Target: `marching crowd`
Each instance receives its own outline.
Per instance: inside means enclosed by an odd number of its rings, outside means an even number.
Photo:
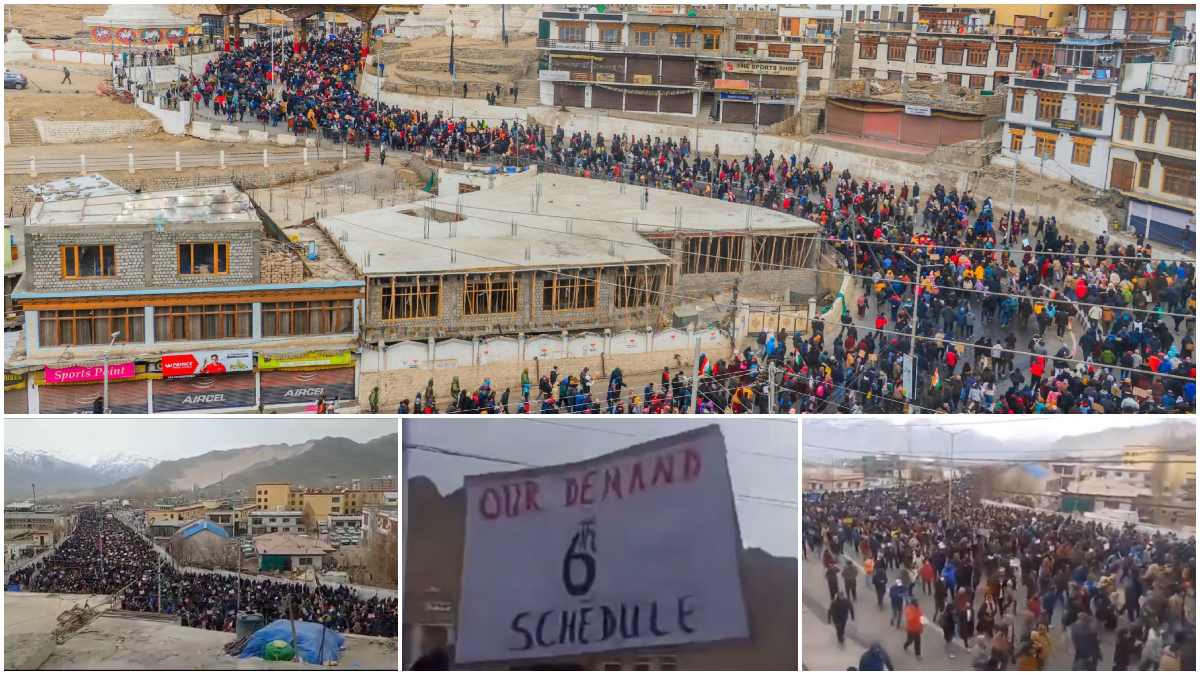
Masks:
[[[320,623],[336,631],[371,636],[398,636],[398,607],[396,599],[377,596],[363,599],[345,586],[318,585],[313,588],[304,584],[208,572],[178,571],[169,559],[163,558],[143,537],[118,520],[91,508],[81,512],[74,532],[47,558],[10,575],[7,587],[36,592],[86,594],[119,594],[122,610],[156,612],[180,616],[181,626],[231,632],[235,630],[238,611],[259,613],[267,623],[293,612],[295,619]]]
[[[1156,258],[1149,242],[1121,245],[1100,234],[1093,242],[1063,233],[1055,218],[1018,209],[1001,213],[991,198],[945,188],[867,180],[806,158],[757,152],[739,159],[692,149],[690,140],[595,134],[505,120],[495,123],[390,106],[358,93],[356,83],[367,56],[355,30],[291,42],[290,38],[256,43],[221,53],[200,75],[182,79],[195,102],[232,121],[250,118],[295,132],[363,146],[367,160],[372,146],[451,160],[486,159],[538,163],[542,170],[685,192],[784,211],[819,224],[821,240],[861,284],[850,297],[837,297],[829,334],[823,321],[815,319],[807,333],[759,335],[757,345],[723,359],[706,359],[697,393],[699,412],[944,412],[989,413],[1190,412],[1195,410],[1195,263]],[[593,374],[521,382],[522,393],[496,392],[488,380],[472,391],[453,391],[444,409],[451,412],[673,412],[685,409],[692,394],[689,368],[642,387],[610,376],[606,390],[592,391]],[[441,412],[431,389],[401,404],[400,411]],[[912,354],[914,378],[905,387],[905,360]]]
[[[892,669],[888,643],[921,658],[926,628],[943,640],[945,657],[955,659],[954,643],[961,642],[973,667],[980,670],[1052,670],[1051,656],[1070,654],[1073,670],[1114,669],[1195,670],[1195,540],[1168,534],[1140,532],[1132,524],[1119,529],[1065,515],[982,503],[968,479],[955,483],[953,509],[948,518],[946,482],[824,494],[804,500],[802,518],[803,558],[822,564],[830,598],[824,618],[833,625],[838,644],[845,646],[847,625],[864,612],[888,612],[898,637],[877,636],[853,665],[862,670]],[[1112,651],[1101,650],[1106,635],[1111,637]]]

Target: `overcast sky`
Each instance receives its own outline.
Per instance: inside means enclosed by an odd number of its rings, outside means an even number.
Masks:
[[[342,436],[362,443],[397,431],[396,419],[356,418],[334,416],[312,417],[277,416],[238,416],[170,418],[154,417],[136,418],[86,416],[7,418],[4,425],[4,447],[31,451],[41,450],[70,461],[90,465],[97,460],[124,454],[141,455],[166,460],[179,459],[213,451],[276,443],[299,443],[328,436]]]
[[[558,417],[547,421],[523,416],[506,418],[406,419],[402,437],[404,444],[419,444],[543,465],[578,461],[717,422],[721,428],[726,444],[734,493],[793,502],[797,500],[798,473],[797,425],[794,420],[776,419],[715,420],[711,419],[664,419],[648,416],[624,416],[617,423],[593,418]],[[775,555],[797,557],[797,510],[792,506],[782,506],[738,498],[736,505],[744,546],[761,548]],[[461,487],[465,475],[514,470],[520,467],[480,460],[448,456],[424,451],[406,452],[406,476],[428,476],[445,495]],[[788,458],[779,460],[763,453]]]

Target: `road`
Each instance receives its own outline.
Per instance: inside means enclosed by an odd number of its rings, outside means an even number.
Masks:
[[[898,670],[972,670],[972,661],[958,638],[947,648],[940,627],[928,623],[934,612],[932,595],[923,592],[920,582],[913,589],[927,622],[922,638],[922,660],[918,661],[910,648],[906,653],[902,648],[907,636],[904,631],[890,625],[891,609],[886,595],[883,609],[877,609],[873,588],[866,585],[860,568],[858,599],[855,605],[855,619],[848,623],[846,633],[847,640],[844,646],[837,645],[834,627],[826,621],[829,596],[819,553],[811,553],[801,562],[802,614],[803,636],[801,650],[803,667],[807,669],[842,670],[856,665],[862,653],[875,641],[880,642]],[[1051,633],[1052,646],[1050,658],[1045,670],[1071,670],[1074,652],[1068,635],[1062,632],[1057,611]],[[1111,669],[1114,641],[1113,633],[1105,630],[1101,635],[1103,660],[1100,669]],[[1018,601],[1024,601],[1025,591],[1021,588],[1017,594]],[[893,569],[888,581],[893,581],[896,575]],[[854,562],[860,564],[860,560],[855,553]]]

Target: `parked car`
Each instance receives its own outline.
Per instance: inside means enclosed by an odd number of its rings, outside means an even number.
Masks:
[[[4,83],[4,89],[15,89],[22,90],[26,89],[28,85],[28,81],[25,75],[14,71],[5,70]]]

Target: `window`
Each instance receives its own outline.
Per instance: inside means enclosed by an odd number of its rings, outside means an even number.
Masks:
[[[633,29],[633,37],[632,44],[636,46],[649,47],[655,45],[655,38],[656,30],[652,28],[643,27]]]
[[[859,59],[876,59],[878,54],[878,42],[864,42],[859,44]]]
[[[861,79],[874,79],[875,73],[875,69],[871,68],[859,68],[859,74]]]
[[[948,65],[963,65],[965,51],[962,46],[943,46],[943,52],[942,63]]]
[[[1021,153],[1023,146],[1023,139],[1025,131],[1022,129],[1014,129],[1010,129],[1010,150],[1015,153]]]
[[[969,81],[969,88],[977,90],[981,90],[984,88],[986,79],[984,75],[971,75]]]
[[[38,313],[39,340],[42,347],[96,345],[107,345],[112,339],[112,332],[120,331],[115,342],[119,344],[144,342],[144,309],[140,307],[117,307],[119,308],[43,310]]]
[[[157,306],[154,311],[155,339],[161,341],[204,340],[234,338],[247,338],[251,337],[252,304],[240,304],[191,305]]]
[[[229,242],[190,242],[178,244],[179,271],[180,275],[207,274],[226,274],[229,270]]]
[[[1081,127],[1092,128],[1101,128],[1103,119],[1104,103],[1104,99],[1099,97],[1085,96],[1081,96],[1077,98],[1077,110],[1076,119]]]
[[[542,311],[559,311],[595,308],[597,300],[597,283],[595,270],[570,269],[559,272],[547,273],[542,281]]]
[[[1172,148],[1195,151],[1195,122],[1194,118],[1189,120],[1181,118],[1173,118],[1169,120],[1168,146]]]
[[[1073,136],[1072,164],[1084,166],[1090,166],[1093,142],[1093,138],[1080,136]]]
[[[301,566],[311,566],[313,563],[313,557],[298,557],[298,564]]]
[[[687,274],[737,272],[741,270],[743,257],[744,237],[740,235],[703,235],[687,237],[684,241],[682,273]]]
[[[1054,62],[1054,44],[1030,43],[1019,43],[1017,50],[1017,69],[1022,71],[1031,69],[1033,61],[1043,64]]]
[[[323,300],[266,303],[262,303],[262,332],[264,337],[304,335],[331,335],[351,332],[353,328],[353,300]]]
[[[1026,90],[1017,88],[1012,89],[1012,98],[1010,108],[1011,111],[1019,114],[1024,114],[1024,105]]]
[[[1155,11],[1153,6],[1144,5],[1140,6],[1134,5],[1130,7],[1130,11],[1128,21],[1129,25],[1129,31],[1133,33],[1150,33],[1154,31],[1155,17]]]
[[[690,27],[689,28],[677,29],[668,28],[670,46],[676,48],[691,48],[693,44],[694,33]]]
[[[559,23],[558,27],[559,31],[558,38],[560,42],[567,42],[578,43],[586,41],[586,26],[581,23]]]
[[[1035,152],[1036,156],[1050,158],[1054,157],[1056,147],[1057,137],[1057,133],[1041,132],[1036,132]]]
[[[968,48],[967,55],[967,65],[985,67],[988,63],[989,46],[985,44],[983,45],[972,45]]]
[[[720,31],[709,31],[707,30],[703,32],[703,49],[708,50],[720,50],[720,45],[721,35]]]
[[[1127,191],[1132,190],[1135,167],[1134,161],[1113,158],[1112,162],[1111,181],[1112,187],[1121,190]]]
[[[1113,7],[1102,5],[1087,5],[1086,30],[1104,32],[1108,31],[1112,28],[1113,18]]]
[[[413,276],[380,278],[376,283],[381,289],[381,320],[390,321],[425,318],[437,318],[440,314],[440,297],[441,283],[438,277]]]
[[[1121,124],[1119,134],[1121,140],[1129,141],[1133,141],[1134,137],[1137,117],[1136,111],[1132,114],[1128,114],[1128,112],[1122,111]]]
[[[821,78],[817,77],[808,77],[806,83],[807,91],[819,91],[821,83]]]
[[[496,273],[492,274],[469,275],[464,277],[463,314],[470,316],[478,315],[516,313],[517,309],[517,281],[514,273]]]
[[[936,59],[937,46],[937,42],[918,42],[917,57],[916,59],[918,63],[934,63]]]
[[[619,44],[621,41],[621,28],[617,27],[601,26],[599,33],[601,42],[608,44]]]
[[[889,61],[903,61],[906,59],[907,41],[900,41],[896,42],[888,42],[888,53],[887,57]]]
[[[996,44],[997,56],[996,67],[1001,68],[1008,66],[1010,57],[1013,49],[1013,43],[1009,42],[1001,42]]]
[[[889,70],[887,79],[893,81],[901,81],[902,77],[902,71],[896,70]]]
[[[1144,189],[1149,189],[1151,180],[1152,165],[1152,161],[1142,161],[1139,164],[1138,187]]]
[[[916,81],[932,81],[932,73],[916,73]],[[948,82],[952,78],[957,79],[958,75],[948,75]]]
[[[816,47],[804,47],[802,51],[804,58],[808,61],[810,70],[823,68],[824,47],[818,46]]]
[[[1060,117],[1063,95],[1059,93],[1040,91],[1037,94],[1037,108],[1036,119],[1046,121],[1050,121]]]
[[[1158,116],[1152,116],[1148,114],[1146,117],[1143,139],[1144,144],[1154,144],[1156,141]]]
[[[1195,196],[1195,167],[1186,168],[1178,166],[1166,165],[1163,170],[1162,191],[1169,194],[1191,198]]]
[[[62,279],[72,279],[115,276],[115,245],[68,245],[60,247],[61,271]]]
[[[666,268],[641,267],[631,270],[625,267],[617,275],[614,296],[614,307],[619,308],[628,308],[652,306],[656,304],[660,295],[666,275]]]

